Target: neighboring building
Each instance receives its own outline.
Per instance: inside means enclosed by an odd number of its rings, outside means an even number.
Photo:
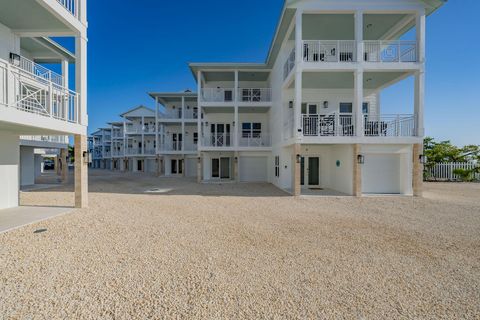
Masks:
[[[152,152],[150,162],[156,157],[157,171],[166,175],[179,174],[192,176],[196,162],[198,182],[232,181],[245,182],[270,182],[294,195],[313,194],[327,190],[334,194],[360,195],[365,194],[391,194],[422,195],[422,148],[424,132],[425,40],[425,18],[444,3],[439,0],[389,0],[353,2],[344,0],[332,1],[295,1],[287,0],[265,63],[193,63],[189,65],[198,83],[198,94],[149,93],[157,103],[157,111],[142,107],[121,115],[142,132],[125,134],[123,146],[143,151],[142,158],[134,158],[130,165],[136,171],[154,171],[155,163],[144,164],[148,157],[145,150]],[[399,114],[386,114],[380,96],[382,91],[408,77],[414,78],[414,102]],[[197,96],[197,104],[190,100]]]
[[[92,156],[92,168],[110,169],[111,150],[112,142],[112,132],[111,128],[101,128],[90,135],[89,139],[89,152]]]
[[[2,152],[0,154],[0,175],[2,179],[0,186],[0,208],[5,208],[18,206],[20,152],[20,135],[37,136],[73,135],[75,139],[76,164],[75,177],[75,206],[84,208],[87,204],[87,168],[84,158],[86,150],[86,131],[88,123],[86,100],[87,96],[86,75],[86,33],[87,27],[86,0],[18,0],[14,1],[0,0],[0,144]],[[75,37],[75,54],[71,53],[50,38],[56,36]],[[75,63],[75,90],[70,89],[68,72],[70,63]],[[53,63],[61,65],[62,73],[58,74],[49,69],[44,65]]]
[[[68,157],[69,136],[20,136],[20,186],[27,186],[35,184],[37,179],[44,171],[44,157],[53,158],[55,164],[54,168],[61,181],[66,182],[68,170],[68,165],[67,161]]]

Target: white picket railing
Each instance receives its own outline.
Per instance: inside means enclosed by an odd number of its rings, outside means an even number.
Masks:
[[[63,77],[25,58],[20,57],[20,61],[16,60],[12,64],[0,59],[0,104],[23,111],[74,123],[78,123],[79,119],[78,98],[79,97],[77,93],[63,86]]]
[[[57,143],[68,144],[69,142],[69,137],[67,136],[50,136],[34,135],[30,135],[28,136],[20,136],[21,141],[22,140],[37,141],[48,142]]]
[[[364,115],[364,135],[367,136],[386,136],[384,137],[395,136],[410,137],[416,135],[415,128],[415,115],[403,115],[399,114],[393,115],[375,115]]]
[[[182,119],[182,117],[185,119],[196,119],[197,117],[198,112],[198,108],[194,107],[187,108],[187,106],[184,111],[180,106],[180,108],[172,109],[163,111],[159,116],[160,118],[171,119]]]
[[[239,102],[271,102],[272,100],[271,88],[239,88],[238,93],[239,91],[239,96],[238,98]]]
[[[459,181],[460,177],[453,173],[457,169],[471,170],[475,168],[480,167],[480,164],[469,162],[450,162],[448,163],[437,163],[432,166],[425,169],[427,174],[427,179],[431,180],[450,181]],[[480,173],[476,173],[474,176],[474,180],[480,181]]]
[[[364,49],[364,61],[369,62],[417,62],[417,41],[397,40],[377,40],[373,41],[363,41]]]
[[[287,60],[284,65],[284,80],[288,77],[290,73],[293,69],[295,66],[295,59],[296,55],[295,48],[293,48],[288,57]]]
[[[235,98],[235,92],[234,88],[204,88],[202,89],[201,90],[201,95],[202,101],[207,102],[233,102]]]
[[[57,0],[62,6],[74,16],[78,18],[78,14],[79,2],[84,0]]]
[[[340,113],[335,112],[325,115],[318,115],[320,114],[313,115],[302,115],[302,132],[304,136],[351,136],[355,135],[355,129],[353,115],[350,113]]]
[[[253,134],[243,135],[240,133],[239,141],[238,145],[240,146],[238,147],[270,147],[271,145],[271,136],[267,134]]]
[[[231,147],[234,145],[233,140],[234,136],[228,133],[218,133],[216,134],[210,134],[203,136],[202,142],[202,146],[209,147]]]
[[[303,61],[308,62],[352,62],[357,61],[356,56],[356,41],[352,40],[305,40],[303,43]]]

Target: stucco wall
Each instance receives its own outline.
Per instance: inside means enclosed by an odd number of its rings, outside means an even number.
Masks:
[[[0,131],[0,150],[3,150],[0,153],[0,176],[2,180],[0,184],[0,209],[18,206],[19,176],[20,149],[19,144],[19,136],[8,132]]]

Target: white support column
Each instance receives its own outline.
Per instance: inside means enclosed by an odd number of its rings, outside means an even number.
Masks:
[[[159,154],[159,137],[158,114],[158,97],[155,97],[155,153],[158,154]],[[157,157],[157,161],[159,161],[158,159]]]
[[[74,174],[75,178],[74,184],[75,192],[75,208],[86,208],[88,205],[88,167],[86,162],[84,158],[84,154],[87,150],[87,137],[84,135],[74,135],[74,146],[75,170]]]
[[[300,130],[302,129],[301,120],[301,115],[302,93],[302,82],[303,48],[303,36],[302,25],[303,11],[297,10],[295,21],[295,48],[296,52],[295,57],[295,93],[294,118],[294,132],[293,134],[294,138],[299,138],[301,134]]]
[[[416,134],[419,138],[424,136],[424,108],[425,86],[425,76],[423,71],[417,71],[415,74],[415,83],[414,106],[415,124]]]
[[[142,156],[145,152],[145,147],[144,134],[145,122],[144,122],[145,120],[143,115],[141,118],[142,125],[141,128],[141,145],[142,145],[141,150],[141,154]]]
[[[69,64],[68,60],[64,59],[61,62],[61,70],[63,78],[63,84],[65,88],[69,89]]]
[[[123,124],[123,141],[124,145],[123,150],[123,155],[125,158],[126,154],[127,145],[126,132],[126,121],[124,121]]]
[[[363,70],[358,70],[354,72],[354,96],[353,111],[355,118],[355,132],[356,136],[360,137],[364,137],[363,120],[363,114],[362,110],[363,104]]]
[[[87,40],[82,36],[76,36],[75,41],[75,54],[76,58],[75,65],[75,90],[79,96],[77,100],[77,118],[79,123],[85,126],[89,125],[88,124],[87,107]],[[84,5],[86,9],[85,1],[81,1],[83,10]]]
[[[423,63],[425,62],[425,32],[426,26],[425,19],[426,21],[425,15],[425,11],[423,10],[418,12],[417,11],[416,20],[416,32],[417,48],[418,56],[417,58],[418,62]]]
[[[186,113],[185,104],[185,98],[186,97],[182,96],[181,101],[181,105],[182,111],[181,116],[182,114],[181,124],[182,140],[181,144],[182,142],[181,149],[183,153],[185,149],[186,136],[185,131],[185,111]]]
[[[355,24],[355,29],[356,51],[356,57],[358,62],[363,62],[364,58],[363,57],[364,48],[363,50],[363,11],[356,11],[354,16]]]
[[[238,115],[239,110],[238,101],[239,101],[238,97],[239,91],[239,74],[238,70],[235,70],[234,77],[234,84],[235,88],[234,90],[235,94],[234,105],[234,124],[233,131],[234,147],[238,149],[239,143],[239,134],[238,130],[239,126],[239,113]]]
[[[197,148],[200,148],[202,143],[203,138],[202,133],[202,127],[201,129],[202,123],[201,115],[202,113],[201,95],[202,83],[202,72],[198,70],[197,75],[197,106],[198,110],[197,115],[197,123],[198,137]],[[199,152],[199,156],[200,158],[200,154]]]

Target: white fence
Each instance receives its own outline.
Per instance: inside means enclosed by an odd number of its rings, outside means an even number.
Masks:
[[[460,181],[462,178],[454,174],[454,170],[459,169],[470,170],[480,166],[479,164],[472,163],[466,162],[452,162],[448,163],[438,163],[430,167],[426,168],[427,178],[429,180],[452,181]],[[480,182],[480,173],[476,173],[474,179]]]

